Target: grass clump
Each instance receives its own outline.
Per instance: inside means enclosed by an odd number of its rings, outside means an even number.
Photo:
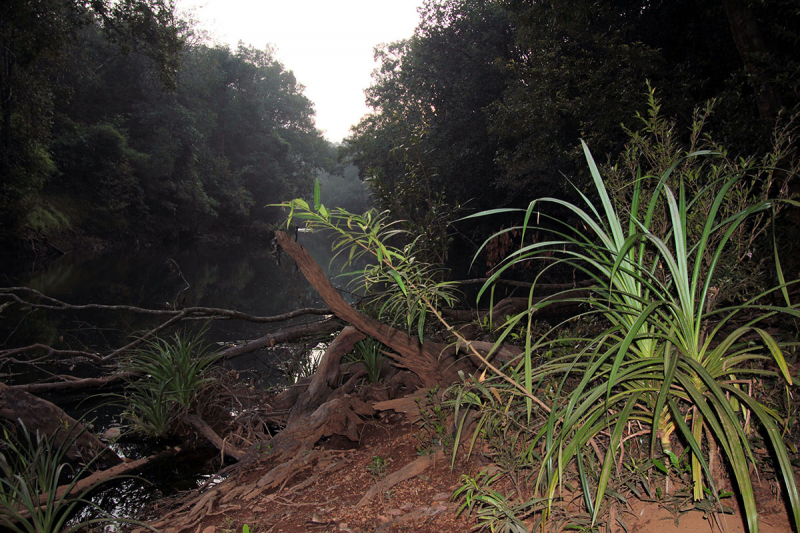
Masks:
[[[170,338],[152,340],[142,349],[138,350],[126,365],[126,369],[140,375],[140,379],[130,382],[125,397],[127,407],[123,415],[125,422],[135,431],[153,437],[163,437],[171,431],[180,415],[188,411],[200,392],[213,381],[208,375],[209,368],[219,357],[203,339],[205,328],[196,333],[176,333]]]
[[[32,435],[21,422],[17,435],[4,426],[0,452],[0,524],[5,530],[20,533],[34,533],[72,531],[99,524],[122,521],[110,515],[86,498],[89,493],[96,488],[96,484],[73,496],[67,496],[83,475],[87,473],[96,458],[81,468],[74,469],[67,460],[67,452],[80,435],[77,431],[57,445],[56,435],[46,437],[37,432]],[[93,507],[101,516],[96,518],[70,521],[83,506]],[[60,496],[57,492],[58,487],[63,485],[67,489]]]

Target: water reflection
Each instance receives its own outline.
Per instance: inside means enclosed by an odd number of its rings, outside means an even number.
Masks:
[[[184,250],[146,249],[107,252],[90,256],[66,255],[41,268],[29,269],[19,264],[3,265],[4,284],[31,287],[49,296],[74,304],[121,304],[155,309],[180,308],[195,306],[227,308],[255,315],[270,316],[303,307],[324,307],[324,304],[288,256],[278,264],[271,255],[268,243],[251,243],[224,248],[199,246]],[[0,325],[0,342],[5,348],[39,342],[63,349],[104,351],[110,346],[118,346],[128,337],[153,326],[153,318],[131,313],[87,312],[73,313],[21,310],[15,306],[4,311]],[[214,321],[209,336],[213,342],[231,342],[260,336],[275,328],[274,324],[251,324],[239,321]],[[323,235],[302,233],[297,238],[326,270],[331,258],[330,241]],[[340,272],[340,265],[329,265],[334,276]]]

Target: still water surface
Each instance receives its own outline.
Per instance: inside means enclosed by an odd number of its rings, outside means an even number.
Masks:
[[[226,247],[198,246],[176,250],[145,248],[88,255],[68,254],[44,265],[0,259],[0,286],[29,286],[48,296],[73,304],[120,304],[156,309],[196,306],[227,308],[254,315],[271,316],[304,307],[324,307],[324,303],[285,253],[279,263],[272,254],[269,241]],[[63,349],[108,351],[158,322],[139,314],[122,312],[63,312],[20,309],[15,305],[0,313],[0,346],[6,348],[38,342]],[[136,480],[123,480],[93,497],[107,509],[128,517],[136,517],[144,504],[164,495],[192,488],[213,476],[214,466],[203,467],[204,458],[193,457],[141,474],[155,485]],[[56,372],[82,376],[97,372],[92,365],[69,364],[43,366],[32,372],[27,366],[2,368],[2,380],[8,384],[36,381]],[[259,337],[282,324],[254,324],[238,321],[214,321],[207,337],[214,342],[229,342]],[[331,264],[330,240],[323,235],[300,233],[297,239],[334,278],[340,271],[340,266]],[[84,391],[77,397],[44,395],[78,417],[92,405]],[[238,358],[228,364],[240,370],[260,367],[274,370],[274,365],[263,359],[275,356],[273,351]],[[147,445],[122,441],[117,449],[130,459],[151,454]],[[90,414],[99,433],[115,421],[117,412],[101,409]],[[335,286],[346,286],[346,279],[334,279]],[[319,315],[304,320],[320,320]]]
[[[288,256],[283,253],[280,262],[273,258],[268,241],[227,247],[196,247],[174,250],[147,248],[109,252],[86,256],[67,254],[45,265],[15,263],[3,265],[1,284],[8,286],[28,286],[54,298],[73,304],[120,304],[155,309],[196,306],[232,309],[253,315],[270,316],[305,307],[324,307],[324,304]],[[121,345],[134,335],[156,324],[151,317],[125,312],[66,312],[20,310],[15,306],[4,311],[0,323],[0,344],[6,348],[38,342],[63,349],[95,350],[99,352]],[[255,338],[280,325],[227,321],[213,321],[208,339],[215,342],[231,342]],[[330,267],[333,278],[340,272],[340,265],[329,265],[331,257],[330,242],[324,235],[300,233],[297,241],[304,245],[324,269]],[[334,279],[334,285],[345,287],[346,278]],[[30,374],[28,380],[40,377]],[[319,320],[318,315],[307,320]]]

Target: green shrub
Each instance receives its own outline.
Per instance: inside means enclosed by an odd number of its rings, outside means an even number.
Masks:
[[[147,343],[145,348],[138,350],[127,364],[126,369],[143,377],[130,383],[126,395],[127,408],[123,416],[124,420],[135,430],[154,437],[164,436],[170,431],[176,419],[190,408],[200,391],[213,380],[206,375],[209,367],[220,357],[213,353],[211,345],[203,341],[205,328],[194,334],[184,334],[176,333],[169,339],[156,339]]]
[[[590,309],[581,318],[600,315],[607,327],[591,339],[575,339],[575,350],[536,365],[533,356],[552,347],[552,341],[527,339],[523,361],[500,376],[522,392],[527,413],[526,450],[540,450],[534,488],[552,502],[572,462],[577,464],[586,508],[595,526],[622,446],[632,425],[648,427],[651,459],[663,458],[667,466],[674,457],[673,444],[679,441],[686,446],[694,500],[701,501],[709,494],[719,503],[719,492],[709,468],[708,447],[717,447],[731,469],[751,532],[759,529],[749,467],[755,463],[750,437],[754,420],[761,426],[772,449],[796,526],[800,528],[800,497],[781,432],[779,415],[755,399],[747,388],[748,380],[771,376],[792,383],[783,352],[789,344],[779,342],[762,324],[780,316],[799,318],[798,304],[789,303],[785,283],[738,304],[718,305],[717,269],[732,243],[762,230],[777,202],[752,194],[741,204],[740,191],[752,191],[747,182],[775,175],[771,168],[752,165],[730,166],[717,152],[698,151],[680,156],[658,175],[645,174],[639,166],[625,206],[615,206],[587,146],[583,147],[595,187],[596,202],[585,196],[583,207],[552,198],[538,199],[521,211],[522,226],[508,229],[551,234],[550,238],[521,248],[490,278],[490,284],[514,263],[545,256],[553,258],[550,267],[567,266],[585,274],[594,282],[592,295],[579,299]],[[598,439],[606,445],[597,481],[591,482],[583,467],[587,445],[597,446]],[[543,205],[567,210],[578,223],[569,226],[563,216],[550,218],[551,228],[539,226]],[[509,320],[499,342],[520,324],[531,326],[532,314],[526,311]],[[481,405],[486,399],[473,393],[462,395],[462,406]],[[535,311],[559,300],[559,295],[531,306]],[[769,299],[783,294],[785,305]],[[542,409],[541,417],[533,411],[534,403]],[[710,169],[713,175],[704,178],[701,174]]]

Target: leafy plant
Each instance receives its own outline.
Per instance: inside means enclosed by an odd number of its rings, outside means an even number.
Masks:
[[[297,383],[300,379],[312,376],[315,373],[319,363],[319,357],[315,357],[313,350],[301,350],[297,352],[293,351],[290,357],[277,365],[282,371],[288,384],[291,385]]]
[[[552,265],[565,265],[583,272],[595,282],[593,295],[574,299],[591,307],[584,316],[602,315],[608,327],[572,352],[534,366],[532,356],[552,341],[527,339],[522,361],[504,378],[523,391],[530,421],[535,403],[544,409],[545,419],[531,440],[543,451],[535,484],[551,501],[573,460],[577,463],[586,506],[595,525],[624,436],[633,422],[650,427],[650,456],[655,457],[657,443],[667,458],[673,450],[673,435],[677,434],[688,448],[694,500],[703,500],[708,489],[716,500],[720,499],[703,447],[718,442],[721,454],[731,467],[751,532],[759,531],[749,467],[755,461],[748,437],[751,417],[763,427],[775,455],[796,523],[800,527],[800,500],[789,459],[779,431],[780,417],[749,394],[746,384],[751,377],[782,375],[789,384],[793,383],[783,353],[784,346],[760,324],[779,315],[799,317],[798,304],[789,304],[785,284],[740,304],[718,308],[714,299],[715,269],[731,238],[752,216],[770,212],[775,204],[763,199],[729,214],[723,208],[740,182],[753,177],[737,168],[718,169],[712,180],[694,190],[679,176],[677,184],[669,185],[676,166],[716,155],[710,151],[690,152],[658,176],[642,175],[640,168],[624,213],[615,208],[587,145],[582,144],[599,201],[594,203],[582,194],[585,208],[552,197],[535,200],[522,212],[522,231],[550,232],[551,239],[521,247],[490,279],[490,284],[514,263],[546,255],[556,258]],[[580,457],[587,444],[596,443],[601,432],[609,437],[596,487],[590,490]],[[537,210],[544,204],[566,209],[579,222],[570,226],[563,217],[548,217],[558,229],[542,227],[533,222],[547,216]],[[538,399],[536,385],[556,382],[555,397],[546,403]],[[506,323],[506,333],[520,323],[530,325],[532,313],[525,311]],[[657,212],[663,211],[669,223],[662,234],[653,230]],[[766,303],[766,298],[781,291],[786,298],[786,305]],[[548,306],[557,297],[531,305],[531,311]],[[687,226],[689,220],[703,220],[699,231]],[[506,209],[482,213],[514,212]],[[778,370],[767,368],[770,361]],[[645,182],[651,192],[644,194]]]
[[[385,358],[382,353],[383,344],[373,338],[367,338],[355,344],[353,353],[347,355],[345,360],[351,363],[363,363],[367,376],[367,382],[374,383],[380,381],[382,368]]]
[[[336,252],[335,258],[345,258],[343,268],[354,265],[361,260],[367,260],[366,266],[349,274],[354,276],[352,283],[355,289],[376,298],[379,303],[378,315],[393,324],[402,323],[410,333],[416,329],[421,340],[429,312],[443,305],[452,306],[457,300],[457,291],[454,283],[442,281],[443,269],[418,258],[419,237],[413,238],[408,231],[399,229],[398,222],[388,222],[388,212],[379,213],[373,210],[368,211],[362,215],[353,214],[339,208],[329,210],[320,202],[320,191],[318,181],[314,191],[313,207],[300,198],[277,205],[290,209],[287,224],[295,220],[304,222],[309,229],[333,232],[337,236],[332,248]],[[405,239],[408,243],[393,245],[389,242],[401,242]]]
[[[204,329],[192,334],[175,333],[170,339],[157,338],[148,343],[146,347],[136,352],[125,368],[144,377],[130,383],[125,396],[127,407],[123,417],[133,429],[154,437],[160,437],[168,433],[177,417],[190,408],[200,391],[213,380],[206,375],[209,367],[220,357],[213,353],[211,345],[203,341]]]
[[[452,441],[452,437],[447,419],[449,411],[448,407],[440,396],[438,387],[435,387],[427,393],[424,403],[419,397],[416,401],[420,417],[418,423],[420,427],[420,434],[418,437],[421,443],[418,449],[418,453],[423,454],[429,453],[434,449],[439,449],[449,445]]]
[[[387,463],[382,457],[378,456],[373,456],[372,459],[366,468],[369,474],[376,480],[381,480],[386,476],[387,472]]]
[[[456,517],[466,510],[468,516],[475,510],[478,525],[473,529],[484,530],[488,529],[493,532],[524,533],[537,530],[542,520],[531,529],[521,520],[535,512],[544,510],[547,503],[545,498],[538,498],[515,504],[511,500],[509,496],[490,488],[501,476],[497,474],[492,475],[484,469],[474,478],[467,475],[462,475],[462,485],[456,489],[451,498],[453,500],[463,500],[456,513]]]
[[[45,437],[37,432],[33,436],[21,422],[18,436],[11,433],[8,428],[3,428],[2,452],[0,452],[0,469],[2,473],[0,480],[0,524],[9,530],[19,533],[33,533],[71,531],[96,524],[120,521],[86,499],[87,495],[100,484],[94,484],[73,497],[67,495],[90,468],[98,456],[76,471],[70,467],[66,457],[68,450],[79,437],[81,433],[75,432],[58,445],[55,436]],[[86,505],[91,506],[100,513],[100,517],[72,523],[68,522],[76,510]],[[63,482],[66,490],[59,494],[57,489]]]

